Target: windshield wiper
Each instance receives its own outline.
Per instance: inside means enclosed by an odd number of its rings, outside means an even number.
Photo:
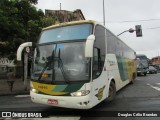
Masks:
[[[40,74],[39,79],[38,77],[38,81],[41,79],[43,74],[46,69],[52,62],[53,61],[48,61],[50,62],[47,62],[46,66],[45,66]]]
[[[58,62],[58,66],[60,69],[64,78],[65,82],[68,83],[70,82],[68,79],[66,74],[64,70],[62,59],[60,57],[60,48],[58,54],[58,55],[59,56],[54,58],[59,60],[57,60]]]
[[[50,58],[46,64],[46,66],[45,66],[40,74],[39,79],[38,77],[38,82],[42,77],[43,73],[44,73],[48,66],[52,64],[51,68],[53,69],[52,75],[52,77],[53,75],[52,80],[55,80],[55,75],[54,64],[56,59],[58,62],[58,67],[59,67],[61,71],[65,82],[68,83],[70,82],[68,79],[66,74],[64,70],[62,59],[60,57],[60,48],[59,50],[58,57],[55,57],[57,46],[56,44],[55,51],[54,49],[52,53],[51,60]]]

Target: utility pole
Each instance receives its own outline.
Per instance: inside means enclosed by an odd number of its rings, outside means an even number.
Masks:
[[[105,27],[105,9],[104,0],[103,1],[103,23]]]
[[[30,48],[28,47],[26,47],[24,54],[24,90],[26,91],[27,90],[28,80],[28,55],[30,51]]]
[[[60,4],[60,11],[61,9],[61,2]]]
[[[25,92],[27,90],[28,78],[27,80],[28,74],[28,53],[25,52],[24,55],[24,88]]]

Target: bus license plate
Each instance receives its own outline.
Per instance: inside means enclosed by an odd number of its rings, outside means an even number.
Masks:
[[[58,105],[58,101],[57,100],[49,99],[48,100],[48,104]]]

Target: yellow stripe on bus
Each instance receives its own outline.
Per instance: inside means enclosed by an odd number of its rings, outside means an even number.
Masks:
[[[67,92],[53,92],[53,90],[57,85],[44,84],[42,83],[32,82],[33,87],[37,90],[38,90],[43,93],[51,95],[63,95],[69,93]]]

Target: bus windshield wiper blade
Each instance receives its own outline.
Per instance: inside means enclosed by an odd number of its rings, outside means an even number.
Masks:
[[[52,80],[55,80],[55,76],[54,65],[56,59],[58,62],[58,66],[60,69],[63,76],[65,82],[68,83],[70,82],[69,79],[68,79],[63,66],[63,62],[61,58],[60,57],[60,48],[59,50],[58,57],[55,57],[55,53],[56,49],[55,52],[53,49],[52,55],[50,60],[49,58],[49,60],[46,64],[46,66],[45,66],[40,74],[39,79],[38,77],[38,81],[41,79],[43,74],[49,65],[52,64],[52,67],[51,67],[53,71],[52,74],[53,78],[52,76]]]
[[[57,56],[58,62],[58,67],[60,67],[60,69],[64,78],[64,80],[67,84],[68,83],[70,82],[68,78],[67,79],[67,75],[66,75],[64,70],[62,58],[61,60],[60,55],[60,50],[59,48],[58,58]]]
[[[49,61],[43,69],[41,73],[40,74],[39,79],[38,77],[38,82],[40,80],[43,74],[46,69],[52,62],[53,61]]]
[[[63,76],[66,83],[67,83],[71,82],[68,80],[64,70],[63,63],[60,57],[58,58],[58,62],[60,62],[59,66]]]
[[[52,53],[51,59],[48,59],[48,62],[47,62],[45,67],[43,69],[38,79],[38,81],[41,79],[44,72],[51,63],[54,62],[54,49]],[[54,63],[52,68],[51,66],[52,70],[54,67]],[[53,75],[54,75],[54,74],[53,73]]]

